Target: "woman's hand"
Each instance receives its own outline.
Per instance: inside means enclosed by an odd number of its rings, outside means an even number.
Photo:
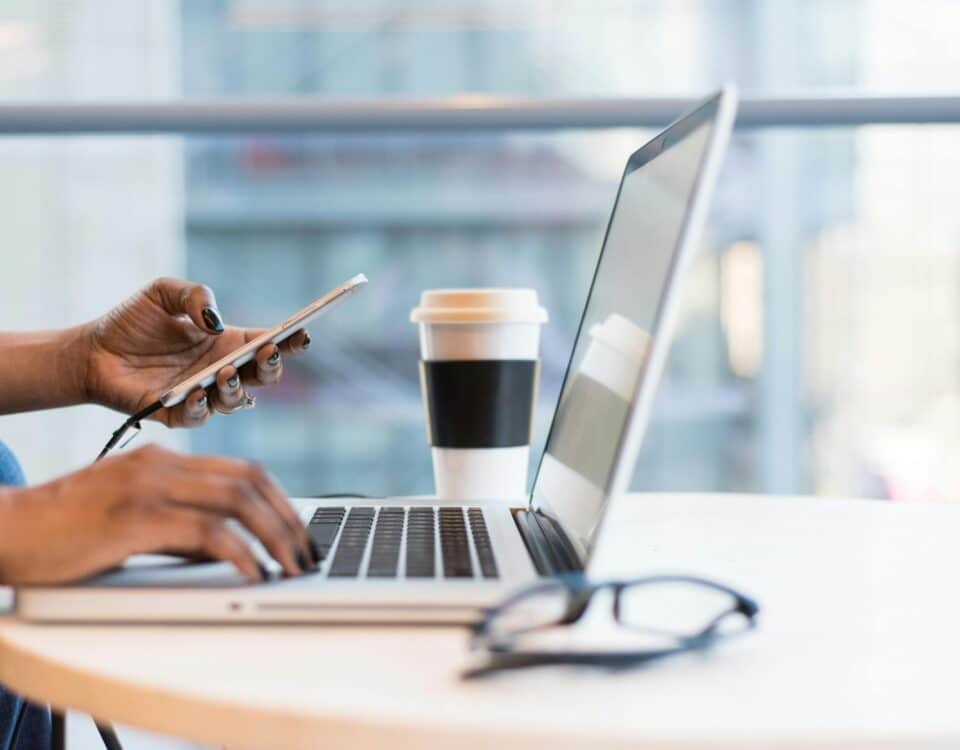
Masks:
[[[171,278],[160,278],[87,327],[85,336],[84,391],[87,399],[131,415],[153,402],[167,389],[258,336],[264,330],[225,327],[219,314],[213,292],[205,286]],[[245,398],[244,385],[261,386],[278,382],[282,372],[281,350],[297,354],[309,347],[310,339],[306,331],[300,331],[280,345],[267,344],[258,351],[255,360],[243,366],[239,373],[231,366],[220,369],[215,385],[206,390],[198,389],[179,405],[157,411],[153,417],[171,427],[194,427],[204,423],[215,405],[227,411],[239,406]]]
[[[316,560],[307,532],[281,490],[262,469],[250,463],[225,458],[185,456],[149,444],[137,450],[107,458],[84,469],[37,487],[0,489],[0,584],[15,585],[65,582],[110,569],[132,554],[170,551],[231,562],[249,581],[262,581],[267,575],[244,539],[226,522],[235,519],[254,535],[289,576],[315,568]]]

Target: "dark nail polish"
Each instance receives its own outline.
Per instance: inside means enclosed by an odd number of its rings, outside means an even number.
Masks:
[[[270,580],[270,576],[268,571],[266,567],[261,563],[257,561],[257,566],[262,580],[266,581]]]
[[[308,543],[314,562],[314,566],[315,570],[319,566],[321,559],[320,551],[315,541],[311,539]]]
[[[224,331],[224,326],[221,318],[218,312],[213,307],[204,307],[201,313],[203,319],[208,329],[214,333],[219,334]]]
[[[236,388],[239,384],[240,380],[238,372],[233,375],[227,381],[227,385],[231,388]]]
[[[305,572],[309,570],[312,566],[309,566],[305,555],[302,551],[298,550],[296,554],[296,560],[301,572]]]
[[[302,349],[308,349],[311,343],[311,338],[309,333],[305,332],[304,335],[302,345]]]
[[[271,365],[275,365],[279,362],[280,358],[280,354],[279,350],[275,350],[275,352],[268,358],[267,362]]]

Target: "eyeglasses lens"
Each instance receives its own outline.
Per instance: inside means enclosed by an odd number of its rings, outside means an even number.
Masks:
[[[744,630],[748,624],[746,618],[734,611],[737,599],[726,593],[710,587],[687,582],[672,581],[630,584],[621,591],[619,616],[621,624],[626,627],[672,636],[690,636],[697,635],[720,618],[715,631],[717,635],[726,635]]]
[[[561,584],[533,591],[510,604],[498,613],[489,623],[489,635],[494,639],[501,639],[539,628],[554,625],[560,622],[566,613],[570,599],[569,589]]]

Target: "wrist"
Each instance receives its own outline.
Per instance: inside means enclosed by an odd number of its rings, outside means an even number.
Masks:
[[[53,364],[52,370],[55,374],[58,405],[67,406],[89,403],[92,399],[90,385],[90,361],[93,348],[92,326],[88,324],[58,331],[53,344],[54,349],[50,354],[50,360]]]
[[[95,402],[91,365],[93,349],[93,324],[85,324],[61,331],[58,352],[57,370],[63,385],[63,397],[66,403],[72,405]]]
[[[88,325],[63,330],[22,333],[0,333],[0,408],[0,414],[21,412],[75,405],[89,400],[90,394],[87,385],[90,381],[92,338],[90,334],[92,327]]]

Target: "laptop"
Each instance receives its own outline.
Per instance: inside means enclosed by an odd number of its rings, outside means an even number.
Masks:
[[[544,450],[530,496],[458,504],[431,497],[298,499],[294,501],[324,558],[318,572],[256,585],[247,584],[225,563],[192,564],[171,558],[137,557],[115,571],[69,586],[20,588],[16,593],[16,612],[22,618],[39,621],[218,622],[230,621],[470,622],[511,592],[546,576],[588,569],[592,553],[601,542],[604,512],[628,490],[655,393],[667,356],[681,279],[699,243],[736,110],[736,92],[726,87],[666,128],[629,157],[623,173]]]

